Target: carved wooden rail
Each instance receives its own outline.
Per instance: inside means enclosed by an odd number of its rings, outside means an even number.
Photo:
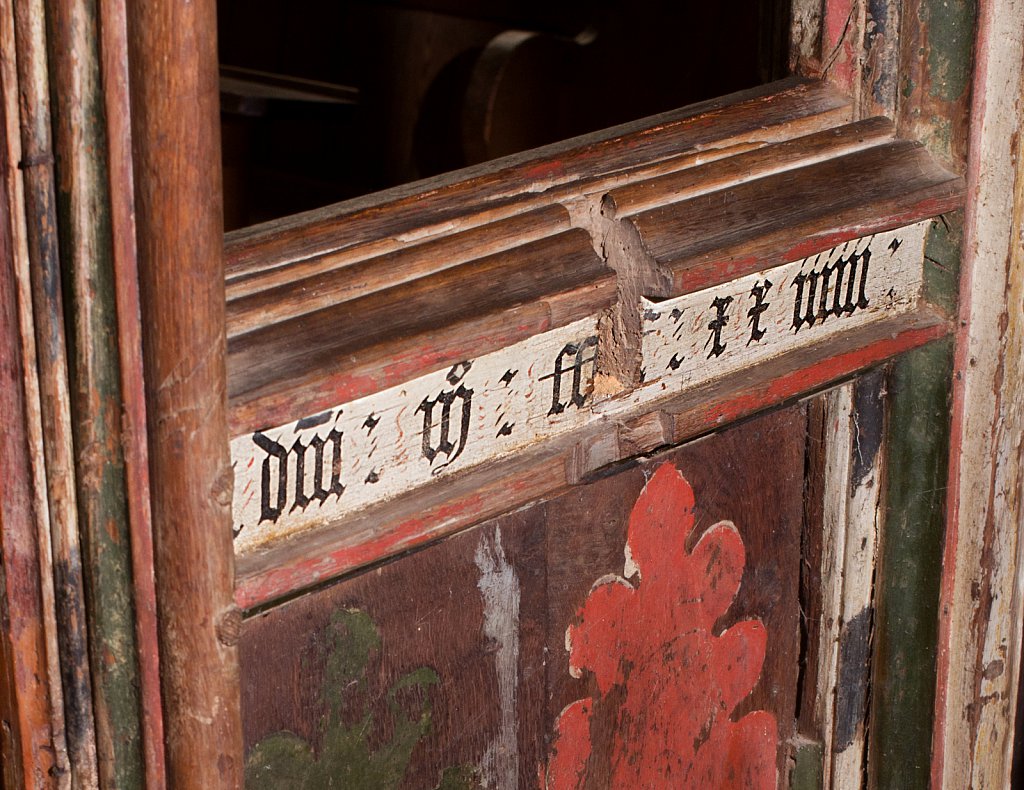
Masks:
[[[924,238],[929,220],[962,204],[963,181],[934,163],[919,144],[896,139],[891,122],[877,117],[851,124],[849,102],[819,82],[787,81],[330,208],[228,235],[229,384],[239,605],[251,608],[563,488],[609,464],[693,437],[762,408],[796,398],[950,331],[947,317],[929,303]]]

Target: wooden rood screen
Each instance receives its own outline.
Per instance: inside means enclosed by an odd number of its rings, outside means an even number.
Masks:
[[[240,636],[246,783],[252,787],[776,787],[809,773],[859,777],[864,763],[872,598],[884,452],[883,375],[866,370],[951,331],[950,318],[932,297],[933,264],[924,253],[931,226],[962,203],[963,183],[881,117],[857,121],[846,98],[822,83],[792,79],[379,195],[229,234],[227,244],[228,379],[237,603],[246,613]],[[816,394],[855,375],[857,384]]]

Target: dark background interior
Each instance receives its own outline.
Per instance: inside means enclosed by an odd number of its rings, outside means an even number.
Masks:
[[[324,0],[221,0],[218,6],[222,87],[226,227],[231,229],[324,205],[780,78],[785,75],[788,3],[781,0],[603,0],[599,2],[519,0],[382,0],[375,2]]]

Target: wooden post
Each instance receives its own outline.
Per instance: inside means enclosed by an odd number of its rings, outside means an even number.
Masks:
[[[122,430],[134,592],[146,790],[159,790],[167,785],[159,669],[158,640],[144,379],[132,160],[127,31],[125,0],[99,0],[99,40],[105,110],[111,229],[123,417]]]
[[[56,164],[58,234],[69,316],[71,403],[81,539],[83,549],[99,780],[103,787],[138,787],[144,783],[139,671],[136,631],[125,448],[135,446],[122,430],[122,390],[119,354],[119,324],[131,329],[138,313],[132,311],[119,320],[114,260],[113,221],[105,144],[107,138],[101,75],[98,8],[95,0],[72,0],[46,6]],[[123,280],[135,281],[134,267],[119,273]]]
[[[936,706],[931,782],[932,788],[1009,787],[1024,607],[1021,534],[1024,427],[1024,325],[1021,308],[1024,289],[1024,251],[1020,242],[1024,221],[1024,168],[1021,163],[1024,108],[1022,53],[1024,46],[1024,1],[996,0],[980,5],[967,171],[968,200],[965,220],[959,332],[956,343],[947,531],[939,624]]]
[[[68,775],[68,757],[64,739],[63,704],[57,656],[47,505],[42,478],[42,429],[34,362],[35,354],[23,210],[14,154],[18,153],[17,123],[9,118],[16,113],[15,82],[9,60],[0,66],[0,123],[7,144],[0,147],[0,348],[0,415],[0,455],[4,460],[0,481],[0,551],[3,567],[0,600],[0,714],[5,720],[0,742],[0,780],[4,787],[42,788],[55,776]],[[7,48],[13,41],[13,26],[8,7],[0,15],[0,39]]]
[[[44,5],[36,0],[19,0],[13,3],[15,50],[17,65],[21,147],[18,167],[23,174],[25,235],[27,243],[27,267],[32,293],[32,317],[39,388],[39,409],[53,566],[40,568],[41,576],[52,574],[63,699],[63,711],[72,787],[91,788],[97,785],[96,751],[79,533],[61,277],[58,247],[48,66],[47,62]]]
[[[232,608],[233,574],[230,515],[232,482],[226,425],[225,312],[215,4],[210,0],[180,3],[169,0],[127,4],[139,260],[152,488],[152,509],[169,786],[184,788],[225,788],[241,786],[242,750],[236,641],[240,615]]]

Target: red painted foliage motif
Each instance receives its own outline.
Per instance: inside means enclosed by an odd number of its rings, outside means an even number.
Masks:
[[[607,577],[597,581],[566,635],[570,673],[579,678],[585,670],[595,677],[597,694],[566,706],[556,724],[556,740],[545,783],[548,790],[573,790],[606,784],[597,777],[609,777],[611,788],[775,788],[777,732],[775,716],[766,711],[754,711],[733,722],[732,712],[758,681],[765,655],[767,632],[759,620],[740,621],[716,637],[712,631],[715,621],[729,609],[739,587],[745,563],[744,545],[733,523],[720,522],[705,532],[690,554],[683,545],[694,524],[694,497],[689,483],[672,465],[663,464],[637,499],[629,520],[624,577]]]

